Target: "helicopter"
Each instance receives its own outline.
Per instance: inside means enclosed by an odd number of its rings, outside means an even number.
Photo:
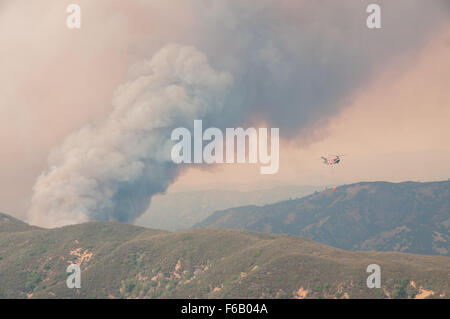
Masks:
[[[341,161],[341,156],[345,156],[341,154],[342,155],[329,155],[325,157],[323,156],[321,156],[321,160],[322,159],[324,164],[327,165],[336,165],[340,163]]]

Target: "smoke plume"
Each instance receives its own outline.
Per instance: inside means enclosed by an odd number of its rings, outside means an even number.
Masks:
[[[50,169],[39,177],[34,187],[30,217],[31,223],[52,227],[92,220],[132,221],[147,208],[151,195],[164,191],[178,174],[178,167],[171,161],[170,154],[171,142],[169,137],[172,129],[178,126],[191,126],[192,118],[201,118],[210,113],[218,112],[223,106],[223,98],[232,83],[231,75],[213,70],[208,63],[205,55],[190,46],[168,45],[155,54],[152,59],[142,66],[141,75],[132,81],[124,84],[117,90],[113,100],[114,110],[104,122],[97,126],[86,126],[68,137],[62,145],[54,150],[49,159]]]
[[[46,226],[57,226],[92,220],[111,220],[131,222],[146,210],[153,195],[165,191],[178,175],[180,168],[170,161],[170,131],[176,127],[190,127],[195,119],[202,119],[205,126],[230,127],[261,121],[280,129],[280,138],[289,139],[295,137],[306,143],[331,118],[349,103],[354,92],[364,87],[382,68],[400,57],[414,58],[410,52],[424,46],[429,36],[449,15],[447,1],[424,2],[419,0],[397,1],[379,1],[383,8],[382,29],[370,30],[365,26],[367,1],[208,1],[192,0],[183,12],[177,10],[179,4],[164,2],[164,13],[169,18],[167,24],[153,12],[159,12],[155,1],[132,1],[121,9],[132,11],[136,18],[129,22],[128,30],[150,30],[148,36],[144,31],[134,34],[133,53],[136,57],[148,56],[150,52],[156,52],[150,60],[135,64],[130,70],[130,80],[118,88],[113,98],[113,110],[103,122],[85,126],[69,136],[50,155],[48,169],[40,175],[34,186],[29,217],[31,223]],[[168,42],[181,42],[194,46],[164,45]],[[158,25],[147,26],[148,21],[158,21]]]

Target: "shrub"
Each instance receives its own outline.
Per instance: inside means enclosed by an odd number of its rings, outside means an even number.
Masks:
[[[28,275],[27,280],[25,286],[25,290],[28,291],[33,291],[37,284],[41,282],[42,280],[40,274],[34,270]]]

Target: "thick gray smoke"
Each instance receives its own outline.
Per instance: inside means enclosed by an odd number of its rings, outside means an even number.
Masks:
[[[287,139],[302,133],[306,141],[311,128],[315,129],[318,123],[324,123],[348,103],[354,92],[362,88],[386,64],[423,46],[431,34],[449,15],[446,1],[425,2],[420,0],[396,1],[379,1],[383,8],[382,29],[370,30],[365,26],[367,1],[200,1],[193,1],[189,26],[161,25],[161,29],[180,29],[180,40],[198,48],[175,45],[164,46],[152,59],[133,68],[134,78],[118,89],[113,100],[114,111],[102,124],[84,127],[69,137],[50,156],[49,169],[40,176],[35,185],[29,214],[31,223],[47,226],[56,226],[90,220],[114,220],[130,222],[145,211],[152,195],[164,191],[179,173],[179,167],[170,161],[170,131],[177,126],[190,127],[195,119],[202,119],[206,126],[235,127],[243,123],[262,121],[280,129],[280,137]],[[142,36],[140,50],[154,53],[154,40],[159,43],[164,36],[153,33],[149,38]],[[140,9],[145,17],[145,4]]]
[[[187,127],[192,125],[192,118],[202,118],[208,114],[218,112],[223,106],[223,97],[232,84],[232,75],[215,71],[210,67],[204,54],[192,47],[176,45],[168,45],[160,50],[149,62],[142,66],[141,75],[134,80],[121,86],[117,91],[113,101],[114,109],[110,116],[99,126],[86,126],[67,138],[50,156],[50,170],[39,177],[34,187],[30,217],[30,223],[51,227],[82,222],[89,220],[103,220],[132,221],[147,208],[151,195],[165,190],[178,173],[178,167],[171,162],[170,153],[171,145],[170,136],[172,128],[179,126]]]
[[[414,53],[419,52],[433,34],[450,17],[449,0],[424,2],[420,0],[376,1],[382,7],[382,29],[373,30],[366,28],[366,6],[374,1],[357,0],[343,1],[328,0],[322,1],[301,0],[289,1],[260,0],[256,1],[211,1],[210,7],[198,9],[198,20],[202,30],[193,41],[210,59],[212,64],[233,73],[236,83],[232,96],[233,101],[229,105],[218,126],[224,123],[235,125],[242,123],[242,119],[258,121],[262,119],[274,127],[280,127],[283,139],[297,137],[301,133],[300,143],[308,143],[310,138],[316,138],[317,124],[326,125],[327,120],[352,102],[354,93],[359,91],[388,65],[399,66],[404,59],[414,59]]]

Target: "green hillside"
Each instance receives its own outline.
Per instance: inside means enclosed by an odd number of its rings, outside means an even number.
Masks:
[[[6,219],[3,214],[0,223],[0,298],[239,298],[447,298],[450,294],[450,257],[424,256],[400,253],[350,252],[334,248],[302,238],[288,235],[276,235],[236,230],[209,228],[172,233],[165,231],[153,230],[121,223],[95,222],[54,229],[20,228],[21,221]],[[381,265],[382,289],[369,289],[366,285],[366,266],[373,263]],[[80,264],[81,272],[81,289],[67,289],[66,284],[66,267],[72,263]],[[10,226],[16,230],[6,230],[6,225]]]
[[[284,201],[264,206],[246,206],[219,211],[195,226],[200,227],[209,226],[242,229],[271,233],[284,233],[301,236],[342,249],[356,250],[397,251],[419,254],[450,256],[450,181],[424,183],[410,182],[397,183],[379,182],[365,182],[337,187],[336,192],[331,189],[313,194],[300,199]]]

